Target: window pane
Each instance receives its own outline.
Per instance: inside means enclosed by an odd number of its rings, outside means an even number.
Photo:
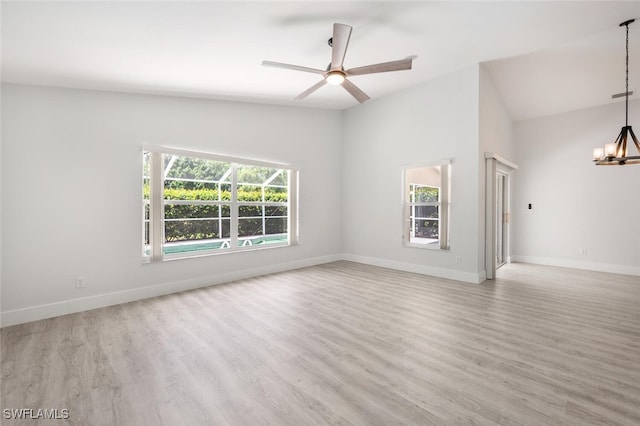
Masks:
[[[238,221],[238,237],[263,235],[262,218],[244,219],[240,218]]]
[[[168,179],[166,179],[164,183],[164,199],[181,200],[202,200],[217,201],[219,198],[218,184],[216,183],[201,182],[197,183],[198,188],[190,188],[184,186],[194,186],[192,182],[177,181]]]
[[[272,181],[278,178],[283,172],[281,169],[258,166],[244,165],[238,165],[237,170],[237,182],[240,184],[255,184],[260,185],[272,183]]]
[[[226,184],[222,183],[224,184],[220,184],[220,191],[219,189],[220,195],[220,201],[231,201],[231,184]]]
[[[260,217],[282,216],[287,217],[287,206],[275,206],[253,205],[239,205],[239,217]]]
[[[195,252],[209,250],[221,250],[229,248],[230,226],[230,219],[218,219],[219,220],[196,221],[204,227],[204,232],[194,235],[192,239],[170,241],[168,238],[164,246],[164,254],[174,254]],[[170,229],[179,226],[194,226],[195,221],[182,221],[180,222],[166,222],[167,236]],[[186,234],[184,229],[178,233],[182,236]],[[221,229],[222,238],[219,237]]]
[[[180,204],[165,204],[165,219],[177,219],[200,218],[217,218],[220,210],[221,210],[221,216],[225,217],[229,217],[229,206],[221,206],[222,210],[218,205],[201,205],[193,204],[195,205],[188,204],[184,205]]]
[[[267,218],[265,221],[266,233],[267,235],[278,234],[282,234],[287,232],[287,218]]]
[[[420,238],[438,239],[438,220],[415,220],[415,237]]]
[[[150,244],[150,223],[147,219],[144,222],[144,226],[143,247],[143,255],[146,256],[150,256],[151,251]]]
[[[262,187],[253,185],[244,185],[238,184],[238,201],[253,202],[263,202],[262,195]]]
[[[180,220],[165,220],[165,242],[191,241],[226,238],[230,238],[230,219],[184,219]]]
[[[437,218],[439,217],[438,212],[438,206],[415,206],[415,218]]]
[[[147,200],[144,205],[144,216],[143,220],[144,226],[144,237],[143,245],[148,246],[150,242],[150,206]]]
[[[265,202],[288,202],[288,187],[265,187]]]
[[[263,206],[257,205],[240,205],[239,208],[239,217],[261,217],[263,216],[262,211],[263,213]]]
[[[224,162],[198,158],[165,154],[164,157],[164,177],[171,179],[178,179],[216,182],[221,180],[225,175],[228,177],[231,166],[230,162]],[[190,185],[188,181],[184,181],[184,187],[197,187],[197,185]]]
[[[263,218],[243,218],[239,219],[239,237],[251,236],[268,235],[286,233],[287,231],[287,218],[275,218],[269,217],[264,219],[264,229],[263,226]]]
[[[238,241],[238,247],[257,246],[278,243],[288,243],[287,226],[287,218],[265,218],[265,224],[266,232],[263,233],[261,227],[258,223],[261,219],[256,220],[248,219],[241,219],[240,222],[245,222],[240,224],[240,226],[246,233],[245,235],[241,235]],[[256,227],[252,229],[259,231],[252,234],[248,232],[251,228],[252,225]]]
[[[270,183],[271,185],[280,186],[288,186],[288,171],[284,170],[281,169],[276,172],[275,177],[273,174],[270,178]]]
[[[151,173],[150,166],[150,160],[151,154],[148,152],[143,152],[143,179],[147,179],[149,178]]]
[[[164,154],[163,175],[165,176],[164,185],[164,199],[177,200],[204,200],[215,201],[221,199],[220,186],[219,181],[229,176],[231,169],[231,163],[189,157]]]
[[[435,202],[439,201],[439,187],[421,186],[416,185],[414,188],[414,202]]]
[[[287,207],[285,206],[266,206],[265,209],[265,215],[268,216],[287,216]]]
[[[150,241],[149,239],[150,225],[149,221],[145,221],[144,226],[144,244],[146,248],[149,245]]]
[[[218,221],[221,225],[221,237],[225,239],[230,238],[230,220],[225,220],[223,219]]]
[[[218,220],[207,219],[203,220],[187,219],[172,219],[170,220],[165,220],[165,238],[166,242],[183,241],[210,239],[218,237]]]

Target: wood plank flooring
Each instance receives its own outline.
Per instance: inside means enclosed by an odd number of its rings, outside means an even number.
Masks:
[[[10,327],[1,330],[1,408],[69,409],[69,418],[51,424],[98,425],[437,425],[477,424],[482,425],[640,425],[640,277],[636,277],[513,263],[499,270],[496,281],[473,285],[346,262],[338,262]],[[3,420],[2,424],[36,424],[35,421]]]

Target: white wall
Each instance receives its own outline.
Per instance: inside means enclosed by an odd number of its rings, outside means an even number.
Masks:
[[[508,110],[496,86],[490,73],[484,65],[480,65],[480,85],[479,89],[480,115],[479,132],[481,156],[481,161],[484,161],[484,152],[494,152],[513,162],[515,155],[514,132],[513,123]]]
[[[333,111],[150,96],[6,85],[2,93],[2,316],[4,325],[164,293],[297,266],[333,260],[341,251],[341,112]],[[299,246],[152,264],[141,264],[141,147],[143,143],[291,164],[300,169],[300,237]],[[86,277],[85,289],[75,289],[76,274]]]
[[[358,106],[345,112],[343,136],[343,248],[347,258],[363,262],[473,282],[479,282],[484,268],[479,269],[478,239],[481,234],[477,213],[479,203],[478,182],[479,171],[478,130],[478,99],[479,69],[475,66],[434,80],[426,84]],[[404,247],[402,243],[402,201],[401,166],[452,158],[451,218],[450,225],[451,251],[437,251]],[[458,256],[461,263],[455,263]]]
[[[515,260],[546,264],[640,275],[640,165],[610,166],[594,166],[591,160],[593,148],[614,140],[624,123],[624,102],[617,102],[606,106],[577,111],[549,117],[519,122],[515,124],[516,160],[520,167],[516,177],[515,206],[513,215]],[[630,124],[640,126],[640,99],[630,102]],[[525,209],[528,203],[532,203],[533,211]],[[586,249],[586,255],[579,255],[580,248]]]
[[[480,203],[478,207],[479,228],[485,230],[486,208],[485,200],[486,192],[486,170],[484,154],[489,152],[497,154],[511,162],[515,162],[514,124],[507,108],[495,84],[491,74],[485,66],[481,64],[480,73],[479,100],[480,104],[479,115],[479,167],[480,173],[478,181]],[[482,233],[482,238],[478,238],[478,251],[483,254],[479,260],[483,264],[478,267],[484,268],[485,239],[490,237]]]

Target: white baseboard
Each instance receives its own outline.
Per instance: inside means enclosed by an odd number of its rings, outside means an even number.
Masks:
[[[609,264],[581,261],[577,261],[569,259],[556,258],[552,258],[532,256],[512,255],[511,257],[513,262],[517,262],[537,264],[551,266],[565,267],[567,268],[587,270],[628,275],[640,276],[640,267],[634,266]]]
[[[486,280],[486,272],[474,273],[459,271],[448,269],[402,262],[392,260],[368,257],[350,254],[343,254],[342,258],[345,260],[381,267],[426,275],[476,284],[480,283]]]
[[[115,305],[193,289],[215,285],[258,276],[343,260],[448,279],[477,284],[486,280],[486,271],[474,273],[384,259],[348,254],[335,254],[249,269],[186,280],[171,282],[116,292],[108,293],[47,304],[6,311],[0,314],[0,323],[3,327]],[[587,265],[563,262],[552,262],[547,259],[512,256],[514,261],[569,267],[635,275],[640,275],[640,268],[629,268],[622,270],[618,265],[600,265],[596,268],[591,264]]]
[[[306,259],[244,270],[180,281],[163,283],[150,286],[74,299],[48,304],[1,312],[0,325],[4,327],[44,319],[124,303],[145,299],[168,294],[225,283],[267,274],[281,272],[341,260],[342,256],[338,254]]]
[[[272,265],[181,281],[170,282],[128,290],[63,301],[54,303],[6,311],[0,314],[0,325],[4,327],[119,304],[120,304],[188,290],[210,286],[258,276],[343,260],[448,279],[477,284],[486,280],[486,272],[473,273],[384,259],[348,254],[335,254]],[[510,261],[571,268],[640,276],[640,267],[576,261],[565,259],[512,255]]]

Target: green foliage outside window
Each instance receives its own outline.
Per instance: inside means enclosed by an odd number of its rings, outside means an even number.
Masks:
[[[170,204],[164,206],[165,224],[165,237],[168,242],[196,240],[229,237],[229,227],[230,205]],[[231,191],[221,191],[219,194],[217,189],[178,189],[164,188],[164,200],[205,201],[214,201],[231,202]],[[285,233],[287,229],[285,218],[269,218],[273,216],[286,216],[286,206],[267,206],[264,211],[267,218],[265,234]],[[258,235],[262,233],[262,219],[240,219],[239,224],[239,236],[245,236]],[[285,188],[266,188],[264,202],[271,202],[286,203],[289,198]],[[238,191],[238,202],[262,202],[262,191],[256,191],[244,192]],[[262,206],[240,206],[240,216],[262,216]],[[148,200],[149,187],[145,185],[144,190],[145,196]],[[218,222],[219,210],[222,220]],[[195,218],[201,220],[185,220],[183,219]]]
[[[414,196],[415,198],[414,202],[418,203],[423,202],[439,202],[439,188],[435,187],[423,186],[417,186],[414,191]]]

